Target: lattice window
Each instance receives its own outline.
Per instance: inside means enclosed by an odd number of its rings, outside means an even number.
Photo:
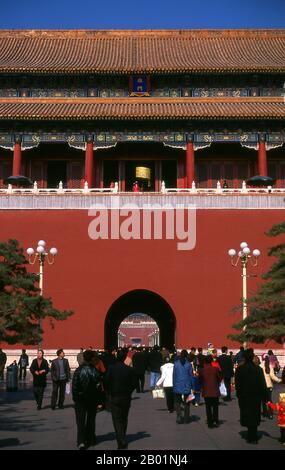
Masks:
[[[69,169],[68,187],[71,188],[77,189],[81,187],[84,175],[83,173],[84,171],[84,167],[83,162],[70,162]]]
[[[6,161],[8,162],[3,161],[1,162],[0,160],[0,188],[4,188],[8,186],[6,185],[4,185],[4,180],[10,176],[12,175],[12,161]]]
[[[31,165],[31,180],[34,184],[35,180],[37,182],[38,188],[44,188],[44,179],[45,181],[44,174],[44,166],[43,162],[32,162]]]

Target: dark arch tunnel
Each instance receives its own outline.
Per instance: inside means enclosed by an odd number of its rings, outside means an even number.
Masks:
[[[147,290],[139,289],[128,292],[117,299],[110,308],[106,316],[105,323],[105,348],[108,349],[117,347],[117,336],[119,327],[122,321],[129,315],[135,313],[145,313],[155,320],[160,330],[160,345],[171,349],[175,344],[175,340],[176,320],[173,311],[169,305],[162,297],[155,293]]]

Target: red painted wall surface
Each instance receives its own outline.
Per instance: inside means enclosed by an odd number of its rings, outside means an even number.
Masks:
[[[231,325],[239,318],[239,314],[232,314],[231,309],[240,302],[242,282],[240,268],[231,267],[227,252],[230,247],[237,248],[240,241],[247,241],[251,247],[261,249],[262,254],[258,268],[249,271],[260,275],[265,272],[273,261],[266,256],[267,248],[276,242],[264,234],[273,224],[284,220],[284,210],[197,210],[197,243],[195,249],[188,251],[177,251],[177,243],[173,240],[91,240],[88,235],[88,226],[92,219],[86,210],[42,210],[10,211],[0,211],[0,239],[17,238],[25,249],[36,244],[38,240],[45,239],[48,247],[54,246],[58,247],[58,256],[54,265],[45,267],[44,290],[46,296],[52,296],[55,306],[62,309],[73,309],[76,313],[65,322],[57,322],[53,331],[46,322],[44,348],[77,348],[92,345],[103,348],[104,340],[104,321],[111,304],[123,294],[134,289],[147,289],[160,295],[168,302],[176,315],[177,325],[176,343],[179,348],[195,345],[205,347],[209,341],[218,347],[224,343],[233,344],[225,338],[231,331]],[[260,278],[250,277],[248,284],[249,293],[253,292]]]

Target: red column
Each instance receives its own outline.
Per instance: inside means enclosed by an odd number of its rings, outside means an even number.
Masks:
[[[20,139],[16,139],[14,146],[13,163],[13,170],[12,172],[13,176],[17,176],[21,175],[21,159],[22,155],[21,148],[21,143]]]
[[[266,145],[265,136],[260,136],[259,142],[258,155],[258,174],[262,176],[267,176],[267,162]]]
[[[94,158],[93,143],[93,139],[89,138],[86,145],[85,166],[85,181],[87,181],[89,189],[93,187],[93,177],[94,167],[93,169],[94,163]]]
[[[188,141],[186,147],[186,170],[187,188],[191,188],[193,180],[194,182],[195,180],[195,166],[194,151],[194,147],[193,140],[192,136],[189,136]]]
[[[177,161],[177,188],[181,188],[182,189],[186,187],[186,175],[185,162],[185,158],[183,158],[179,157]]]

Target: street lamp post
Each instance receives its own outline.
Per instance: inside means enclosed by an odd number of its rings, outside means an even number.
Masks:
[[[38,260],[39,264],[39,282],[40,296],[43,296],[43,283],[44,265],[46,259],[49,265],[55,264],[54,263],[58,250],[54,247],[49,250],[49,254],[46,250],[46,243],[44,240],[40,240],[36,249],[36,251],[32,248],[27,249],[28,260],[30,265],[34,265]],[[39,318],[39,334],[41,334],[42,326],[42,320],[43,319]],[[41,347],[42,343],[40,340],[39,347]]]
[[[260,250],[256,249],[253,250],[251,256],[251,251],[246,242],[242,242],[240,245],[240,251],[237,253],[235,249],[231,249],[227,252],[231,259],[231,266],[237,267],[240,261],[242,269],[242,289],[243,321],[248,317],[247,307],[247,277],[249,277],[247,274],[247,268],[249,261],[254,268],[258,265],[258,257],[261,255]],[[246,340],[243,345],[246,349],[247,345]],[[244,332],[246,329],[246,325],[243,328]],[[252,255],[254,258],[254,263],[252,260]]]

